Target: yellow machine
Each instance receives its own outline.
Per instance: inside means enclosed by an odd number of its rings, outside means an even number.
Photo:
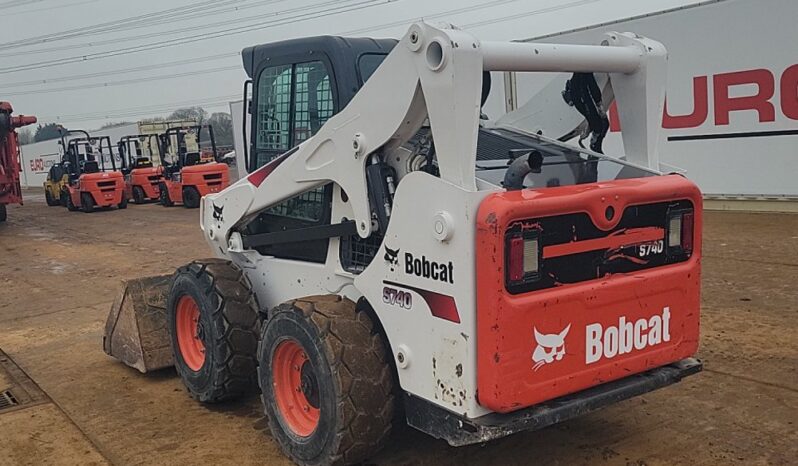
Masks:
[[[52,165],[48,173],[46,180],[43,185],[44,186],[46,202],[48,206],[66,206],[66,187],[69,180],[69,175],[60,162]]]

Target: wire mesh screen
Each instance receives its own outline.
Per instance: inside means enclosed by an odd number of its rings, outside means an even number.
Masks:
[[[282,65],[263,69],[258,84],[258,122],[256,140],[257,148],[261,150],[288,150],[290,146],[290,113],[291,103],[292,65]],[[267,157],[267,154],[259,155],[258,166],[264,165],[269,160],[260,160],[260,157]]]
[[[324,187],[320,187],[294,197],[268,209],[267,212],[274,215],[278,215],[286,217],[315,222],[319,221],[324,217],[325,197]]]
[[[316,61],[296,65],[296,89],[294,107],[293,145],[297,145],[315,134],[332,114],[332,97],[327,69],[323,62]]]
[[[383,238],[382,235],[374,234],[364,239],[357,235],[341,238],[340,256],[342,265],[345,270],[351,273],[361,273],[370,263],[378,253]]]

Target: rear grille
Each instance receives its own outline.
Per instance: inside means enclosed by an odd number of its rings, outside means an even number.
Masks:
[[[155,175],[153,176],[148,176],[148,180],[152,182],[158,182],[160,179],[160,175]]]
[[[373,234],[369,237],[364,239],[357,235],[341,238],[341,262],[344,269],[351,273],[360,273],[370,264],[379,251],[379,247],[382,242],[382,236],[377,234]]]
[[[16,406],[20,404],[19,402],[9,389],[5,391],[0,392],[0,410],[8,409],[12,407]]]
[[[115,187],[116,185],[116,181],[112,180],[108,181],[101,181],[97,183],[98,187],[101,188]]]
[[[657,231],[664,242],[667,238],[669,212],[694,208],[688,200],[627,207],[617,226],[609,231],[603,231],[594,225],[588,214],[580,213],[518,221],[511,224],[507,230],[507,239],[521,231],[537,230],[541,244],[542,259],[540,263],[540,273],[523,281],[513,283],[506,273],[506,288],[513,294],[538,290],[596,279],[618,273],[629,273],[687,260],[691,254],[679,251],[675,253],[666,247],[644,255],[639,254],[639,245],[644,243],[634,238],[647,238]]]
[[[204,175],[204,179],[207,181],[208,180],[221,180],[222,178],[222,174],[220,173],[216,173],[218,174],[210,174]]]

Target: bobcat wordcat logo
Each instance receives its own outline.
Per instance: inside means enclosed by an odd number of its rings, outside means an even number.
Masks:
[[[599,323],[590,324],[586,326],[586,343],[585,364],[598,363],[602,358],[611,359],[617,356],[645,349],[646,347],[655,346],[670,341],[669,325],[670,321],[670,307],[664,307],[661,314],[639,319],[634,322],[627,322],[625,317],[619,317],[618,327],[611,325],[604,327]]]
[[[565,354],[565,339],[572,325],[568,324],[561,332],[553,334],[541,334],[537,329],[533,327],[534,336],[537,344],[532,356],[532,359],[535,363],[532,370],[536,371],[544,365],[562,360]]]
[[[629,322],[625,316],[620,316],[617,326],[594,323],[586,325],[585,330],[586,345],[585,350],[585,364],[589,365],[604,359],[609,359],[670,341],[670,307],[664,307],[661,313],[648,317]],[[533,370],[537,371],[542,367],[562,360],[566,354],[566,338],[571,328],[570,324],[558,333],[546,334],[539,332],[537,328],[533,326],[533,331],[536,344],[532,357],[534,363]]]

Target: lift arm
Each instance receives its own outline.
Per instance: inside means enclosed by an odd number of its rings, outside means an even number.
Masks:
[[[616,34],[609,37],[605,46],[586,46],[479,41],[468,33],[455,29],[438,29],[423,22],[412,26],[382,64],[345,108],[328,120],[316,135],[218,194],[206,196],[202,204],[201,225],[213,249],[222,252],[241,249],[241,237],[234,230],[264,209],[318,186],[334,181],[347,193],[353,210],[357,233],[367,238],[373,229],[365,166],[373,155],[391,152],[412,138],[428,117],[434,141],[441,178],[467,191],[476,191],[475,166],[483,71],[532,71],[607,72],[612,80],[622,114],[624,127],[631,135],[624,139],[629,152],[639,153],[641,157],[655,157],[658,123],[664,99],[665,48],[659,43],[627,34]]]

